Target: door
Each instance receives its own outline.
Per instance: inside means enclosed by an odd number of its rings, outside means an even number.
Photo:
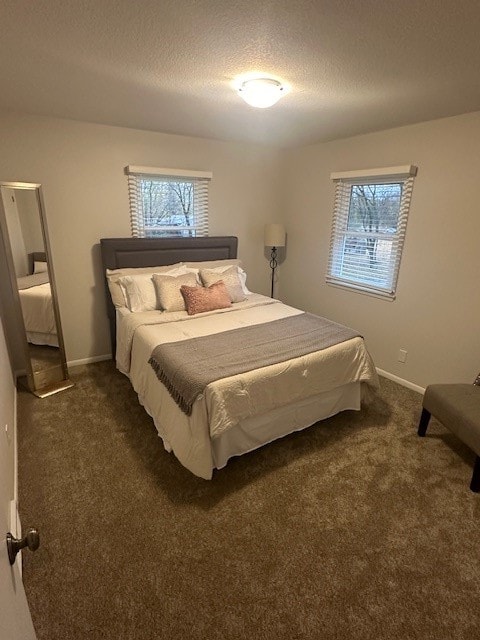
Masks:
[[[15,475],[16,471],[15,456],[15,437],[14,432],[15,422],[15,387],[9,363],[9,358],[6,346],[2,322],[0,322],[0,639],[5,640],[36,640],[36,636],[33,626],[20,572],[21,555],[19,554],[13,566],[9,563],[6,540],[6,535],[9,531],[18,538],[15,493]]]
[[[6,541],[6,534],[10,529],[10,525],[5,517],[5,511],[2,507],[0,514],[0,529],[3,538],[0,544],[0,611],[2,612],[0,618],[0,639],[5,640],[36,640],[36,635],[34,630],[19,568],[21,558],[20,553],[14,565],[10,565],[8,557]]]

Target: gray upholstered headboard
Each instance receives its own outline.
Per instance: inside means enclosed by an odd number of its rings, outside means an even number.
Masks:
[[[163,266],[180,262],[186,262],[229,259],[237,257],[238,238],[231,236],[218,236],[216,237],[200,237],[196,238],[186,237],[140,238],[106,238],[100,240],[103,269],[115,269],[131,267]],[[112,302],[106,279],[105,286],[107,301],[107,308],[110,326],[112,349],[112,357],[115,356],[116,333],[115,318],[115,308]]]
[[[34,265],[35,261],[45,262],[47,261],[46,254],[45,252],[34,252],[28,254],[28,264],[29,274],[33,274],[34,272]]]

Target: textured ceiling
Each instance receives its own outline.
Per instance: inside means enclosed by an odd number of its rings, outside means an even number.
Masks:
[[[0,108],[191,136],[250,141],[284,147],[314,143],[480,109],[480,5],[478,0],[235,0],[38,0],[2,0],[0,7]],[[275,107],[261,111],[246,105],[230,87],[235,75],[251,71],[270,73],[287,81],[293,89]]]

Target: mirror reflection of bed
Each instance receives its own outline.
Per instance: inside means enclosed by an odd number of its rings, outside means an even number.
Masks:
[[[43,397],[64,387],[64,382],[68,376],[60,327],[52,267],[45,220],[40,185],[27,183],[2,183],[0,187],[1,203],[3,207],[4,221],[2,225],[5,246],[10,258],[9,263],[10,279],[15,290],[13,294],[12,307],[17,307],[18,329],[24,343],[25,365],[20,367],[20,371],[25,368],[28,387],[37,395]]]
[[[28,351],[35,381],[41,386],[48,385],[50,380],[62,380],[63,374],[59,345],[46,257],[44,252],[29,253],[29,275],[17,277],[18,289],[23,318],[25,326]]]
[[[28,255],[28,273],[21,275],[23,271],[17,272],[17,283],[26,333],[27,342],[32,345],[46,345],[53,348],[49,359],[51,360],[52,355],[59,346],[47,261],[45,252],[33,252]]]

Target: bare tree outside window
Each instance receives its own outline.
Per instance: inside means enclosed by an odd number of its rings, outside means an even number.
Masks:
[[[330,175],[335,182],[335,195],[329,256],[326,279],[328,284],[389,299],[395,299],[398,277],[414,180],[418,168],[412,165],[356,171],[335,172]]]
[[[351,192],[347,231],[361,232],[362,236],[346,236],[346,250],[367,255],[370,268],[374,268],[377,263],[377,248],[382,235],[395,234],[397,230],[399,207],[402,194],[402,184],[396,183],[392,184],[372,184],[352,185]]]
[[[182,169],[173,169],[128,165],[126,169],[128,180],[128,188],[132,236],[137,237],[208,237],[209,205],[209,187],[212,176],[211,172]]]
[[[157,236],[174,235],[195,236],[193,213],[194,207],[194,182],[179,181],[153,180],[141,179],[141,191],[145,230],[151,235]]]

